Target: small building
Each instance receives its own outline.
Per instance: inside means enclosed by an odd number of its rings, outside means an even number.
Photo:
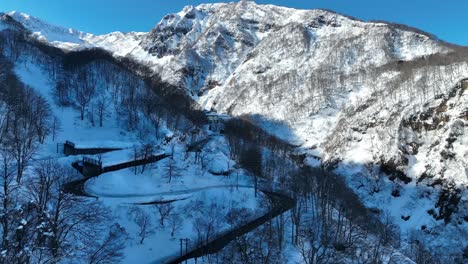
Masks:
[[[464,79],[461,81],[461,85],[463,90],[468,89],[468,79]]]
[[[225,121],[230,119],[231,118],[229,115],[214,113],[216,112],[208,112],[206,114],[208,121],[209,129],[214,132],[219,133],[224,133],[224,123]]]
[[[63,145],[63,151],[66,156],[72,155],[76,155],[75,152],[76,154],[75,144],[72,142],[67,140]]]

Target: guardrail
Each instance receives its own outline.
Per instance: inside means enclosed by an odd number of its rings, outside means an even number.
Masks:
[[[117,150],[121,150],[123,148],[108,148],[104,147],[86,148],[77,148],[75,143],[72,142],[68,140],[67,139],[63,145],[63,151],[66,156],[73,155],[91,155],[100,154],[108,152]],[[57,145],[57,150],[58,152],[59,145]]]
[[[146,164],[153,163],[163,159],[169,156],[170,155],[163,154],[159,154],[161,155],[154,155],[150,157],[141,159],[133,160],[132,160],[118,164],[107,166],[101,169],[103,173],[108,172],[115,171],[131,167],[140,166]]]
[[[74,143],[70,141],[66,140],[65,143],[65,145],[71,146],[71,147],[75,148],[75,143]]]
[[[101,161],[87,157],[83,157],[83,161],[84,163],[88,163],[102,167],[102,161]]]

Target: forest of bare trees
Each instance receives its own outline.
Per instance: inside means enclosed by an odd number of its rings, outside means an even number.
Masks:
[[[52,125],[53,119],[50,108],[47,102],[30,87],[26,86],[20,82],[14,74],[7,68],[11,67],[6,62],[3,67],[5,71],[4,78],[0,86],[0,98],[2,106],[2,113],[0,146],[3,154],[10,157],[4,157],[4,160],[11,160],[15,162],[11,165],[16,167],[16,180],[20,184],[24,170],[28,167],[30,161],[36,153],[38,147],[52,131]]]
[[[100,204],[63,192],[64,185],[76,177],[76,172],[70,167],[65,167],[52,160],[32,163],[40,147],[58,126],[47,101],[32,88],[23,84],[12,71],[11,65],[0,57],[0,162],[0,202],[1,242],[0,259],[2,263],[55,263],[75,257],[89,258],[90,263],[99,263],[114,260],[119,256],[122,245],[118,241],[125,233],[117,228],[109,233],[110,239],[101,240],[100,236],[103,230],[102,222],[106,217],[107,211]],[[26,169],[31,177],[23,178]]]
[[[345,263],[350,260],[348,256],[355,256],[352,260],[361,263],[379,263],[386,259],[397,258],[389,248],[400,248],[399,230],[390,221],[382,222],[365,207],[355,193],[348,187],[343,178],[327,170],[326,167],[316,168],[301,165],[303,160],[294,163],[292,147],[278,139],[271,140],[262,131],[255,127],[251,127],[246,118],[238,120],[233,119],[226,124],[226,133],[234,158],[253,174],[282,184],[283,188],[290,190],[294,195],[296,205],[291,211],[271,221],[254,232],[246,235],[229,244],[225,250],[208,258],[209,263],[234,263],[238,261],[245,263],[282,263],[282,249],[285,240],[284,236],[289,236],[289,241],[300,251],[303,263]],[[407,255],[413,255],[432,262],[437,263],[437,258],[429,253],[414,240],[415,250],[411,250]],[[253,236],[267,239],[248,239]],[[289,230],[289,234],[285,234],[285,230]],[[242,212],[235,212],[240,216]],[[250,158],[243,161],[246,156]]]
[[[62,192],[64,185],[75,177],[75,172],[51,161],[30,165],[38,150],[48,136],[55,134],[57,123],[46,100],[30,87],[23,84],[11,71],[11,65],[2,61],[0,65],[0,175],[1,231],[2,239],[0,256],[3,263],[26,263],[33,259],[43,262],[58,262],[67,258],[82,257],[92,263],[114,262],[120,258],[126,232],[117,224],[113,225],[103,238],[101,224],[108,212],[99,204]],[[231,158],[252,175],[257,194],[259,181],[277,182],[292,193],[297,204],[290,212],[273,219],[253,232],[239,237],[220,253],[207,257],[208,263],[284,263],[283,250],[287,239],[301,253],[301,261],[308,264],[345,262],[353,255],[355,263],[381,263],[384,257],[394,257],[387,249],[399,247],[400,241],[394,226],[388,221],[380,222],[362,203],[342,178],[328,171],[326,166],[316,169],[306,167],[300,162],[293,162],[292,146],[258,128],[247,116],[225,122],[225,127]],[[39,60],[55,60],[50,70],[56,82],[54,97],[60,106],[72,106],[79,111],[81,121],[88,121],[93,126],[105,127],[112,114],[129,130],[150,133],[157,139],[161,139],[160,127],[167,127],[172,130],[185,132],[206,123],[206,118],[189,98],[177,93],[179,89],[161,81],[159,76],[146,73],[138,75],[124,67],[122,62],[116,64],[109,54],[97,51],[65,55],[54,49],[40,46],[47,55]],[[382,73],[393,69],[399,73],[386,83],[385,90],[373,85],[373,98],[381,107],[402,102],[403,98],[414,98],[420,105],[445,93],[449,82],[455,81],[463,65],[454,63],[462,60],[453,54],[442,57],[423,58],[412,62],[393,62],[366,73],[370,79],[379,79]],[[357,72],[347,75],[340,74],[338,68],[324,67],[305,76],[295,71],[281,74],[275,78],[260,80],[253,89],[255,93],[266,92],[273,103],[280,103],[286,86],[295,89],[303,85],[308,92],[307,96],[290,106],[305,115],[316,112],[325,106],[338,107],[335,98],[351,84],[361,84],[364,72]],[[227,215],[220,214],[221,206],[214,202],[207,205],[208,210],[203,212],[201,204],[191,204],[198,244],[209,243],[221,225],[220,218],[234,224],[238,218],[247,218],[251,216],[243,210],[232,211]],[[170,226],[173,238],[183,224],[179,213],[169,204],[162,204],[154,207],[160,226]],[[137,225],[140,244],[154,231],[146,212],[134,208],[128,215]],[[415,236],[406,253],[422,263],[437,263],[437,259],[425,250]],[[348,136],[346,129],[347,119],[337,123],[344,128],[330,136],[325,148],[329,153],[338,152]],[[162,169],[169,182],[179,175],[175,158],[171,156]],[[145,142],[135,152],[135,158],[149,158],[155,151],[151,143]],[[203,153],[198,153],[201,167],[205,170],[209,161]],[[24,44],[21,39],[12,39],[10,43],[0,43],[9,46]],[[343,110],[350,116],[363,110],[351,108]],[[441,67],[434,70],[428,64],[429,60],[438,62]],[[28,169],[34,177],[25,181],[22,175]],[[328,59],[332,62],[343,55],[337,51]],[[136,173],[142,173],[148,168],[142,165]],[[451,80],[442,80],[441,75],[453,76]],[[248,98],[249,94],[243,93],[238,99]],[[299,117],[291,116],[291,123]],[[359,254],[365,247],[367,254]],[[423,77],[414,79],[418,72]],[[12,51],[11,57],[19,56]]]

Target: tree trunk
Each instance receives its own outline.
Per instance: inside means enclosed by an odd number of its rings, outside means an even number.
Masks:
[[[8,201],[9,193],[8,186],[7,173],[8,166],[5,161],[4,168],[4,178],[3,189],[4,193],[3,204],[3,208],[4,214],[2,218],[2,244],[2,248],[7,248],[8,224],[8,213],[7,215],[8,209]]]
[[[82,122],[84,119],[85,106],[83,105],[82,104],[80,111],[81,117]]]
[[[22,163],[21,161],[17,161],[17,182],[20,183],[22,178],[23,171],[22,166],[23,168]]]
[[[103,127],[103,111],[101,110],[99,114],[99,121],[100,127]]]

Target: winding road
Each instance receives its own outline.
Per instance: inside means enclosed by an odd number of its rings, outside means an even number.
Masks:
[[[263,215],[241,226],[223,233],[216,238],[207,243],[198,244],[187,253],[181,256],[168,258],[169,259],[159,260],[155,263],[180,263],[186,260],[200,257],[218,252],[238,237],[250,232],[261,225],[291,209],[296,205],[296,201],[288,195],[283,193],[278,189],[276,190],[267,184],[260,184],[259,191],[263,192],[271,201],[272,207],[270,211]],[[96,195],[91,193],[87,193],[85,189],[86,182],[95,177],[90,177],[70,182],[64,186],[64,191],[79,196],[97,198],[134,198],[151,197],[167,195],[180,195],[189,194],[206,190],[214,189],[237,188],[249,188],[253,190],[254,186],[229,184],[223,185],[218,185],[196,188],[185,190],[159,192],[150,194],[118,195]],[[157,201],[154,201],[136,204],[144,205],[173,202],[178,200]]]
[[[218,252],[238,237],[250,232],[260,226],[272,219],[280,215],[293,208],[296,204],[295,200],[285,195],[278,193],[266,191],[262,191],[272,202],[273,207],[269,212],[242,226],[238,227],[223,234],[206,244],[199,245],[184,255],[173,259],[166,259],[163,263],[173,264],[182,263],[183,261],[195,258],[195,259],[206,255],[213,254]]]

